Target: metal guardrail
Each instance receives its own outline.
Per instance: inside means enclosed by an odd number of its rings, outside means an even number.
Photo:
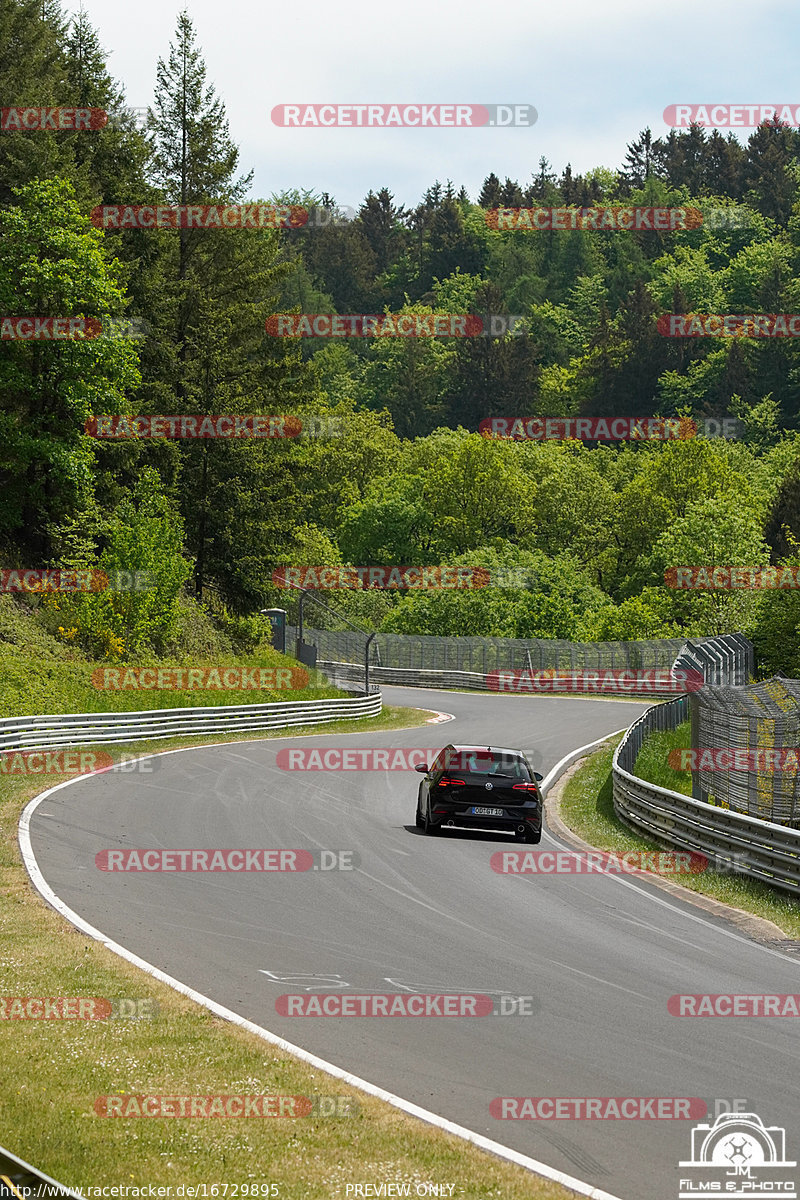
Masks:
[[[4,1148],[0,1146],[0,1178],[3,1182],[0,1192],[0,1197],[51,1197],[60,1200],[82,1200],[82,1194],[59,1183],[53,1178],[34,1167]]]
[[[234,733],[324,723],[342,719],[363,718],[379,715],[382,709],[382,695],[377,691],[353,697],[256,705],[169,709],[132,712],[51,715],[0,719],[0,751],[48,749],[71,745],[156,740],[175,736],[211,733]]]
[[[685,795],[644,781],[632,773],[645,736],[652,731],[674,729],[689,716],[689,698],[683,696],[651,708],[631,726],[615,751],[612,766],[613,805],[618,818],[638,833],[644,833],[660,844],[701,853],[736,873],[759,879],[779,889],[800,895],[800,832],[771,822],[722,809]]]
[[[491,687],[486,674],[466,671],[372,666],[369,671],[370,679],[387,685],[487,691],[497,693],[498,686]],[[364,673],[364,667],[345,662],[317,661],[317,667],[333,686],[342,686],[362,678]],[[635,698],[637,693],[629,688],[619,687],[617,694]],[[540,691],[533,689],[532,694],[567,694],[559,688],[550,693],[544,688]],[[651,697],[654,693],[654,688],[637,694]],[[527,690],[524,686],[520,690],[524,695]],[[609,688],[608,694],[613,694]]]
[[[378,683],[420,687],[485,690],[490,690],[485,675],[464,671],[448,671],[417,669],[409,669],[372,666],[369,673],[371,678]],[[364,677],[364,667],[347,662],[317,661],[317,668],[333,686],[342,686]]]

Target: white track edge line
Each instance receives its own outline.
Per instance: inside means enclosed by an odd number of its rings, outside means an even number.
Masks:
[[[691,910],[697,907],[689,896],[665,897],[660,889],[647,878],[648,872],[634,871],[629,879],[623,878],[621,874],[610,873],[603,876],[614,883],[635,890],[640,895],[645,896],[658,905],[680,912],[683,917],[714,930],[718,934],[756,948],[797,966],[797,959],[760,941],[719,924]],[[626,732],[628,728],[612,733],[565,756],[549,773],[540,785],[540,791],[545,794],[564,770],[586,752],[601,745],[620,733]],[[548,829],[546,834],[556,845],[574,853],[579,852]],[[639,881],[652,884],[648,887],[639,887]],[[716,901],[728,909],[724,901]],[[725,914],[720,914],[721,918],[725,920]]]
[[[626,732],[629,727],[628,726],[608,734],[590,743],[570,752],[557,763],[540,783],[540,791],[543,797],[565,770],[587,752],[603,744],[620,733]]]
[[[337,1078],[421,1120],[493,1154],[497,1157],[513,1163],[590,1200],[622,1200],[617,1197],[442,1117],[359,1077],[291,1043],[223,1006],[177,980],[110,939],[68,907],[49,886],[40,870],[32,848],[30,832],[30,821],[40,803],[59,790],[77,781],[79,777],[63,782],[33,798],[24,809],[19,822],[19,844],[24,864],[34,886],[46,901],[70,923],[120,957],[224,1019]],[[170,751],[176,753],[205,748],[199,745]]]

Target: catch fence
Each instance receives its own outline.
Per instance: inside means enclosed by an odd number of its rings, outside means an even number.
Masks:
[[[777,677],[746,687],[707,687],[691,697],[688,708],[691,719],[691,746],[698,756],[692,774],[692,795],[697,799],[724,809],[795,827],[800,826],[800,777],[797,766],[797,753],[779,757],[778,751],[800,751],[800,681]],[[728,763],[721,770],[712,767],[722,758],[721,751]]]
[[[454,681],[449,686],[486,687],[481,681],[491,672],[499,670],[585,672],[601,670],[647,671],[656,670],[669,672],[681,654],[691,647],[693,655],[702,656],[703,642],[689,643],[682,639],[618,642],[581,643],[548,639],[517,639],[494,637],[454,637],[376,633],[370,648],[370,677],[377,681],[422,686],[448,686],[441,676],[457,674],[465,676]],[[304,627],[304,641],[317,647],[317,668],[333,681],[363,677],[367,633],[332,631]],[[297,635],[296,628],[287,626],[287,647]]]

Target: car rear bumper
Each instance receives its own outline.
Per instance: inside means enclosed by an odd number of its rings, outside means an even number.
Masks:
[[[442,827],[454,827],[482,829],[513,834],[518,832],[520,826],[524,825],[527,830],[536,833],[541,831],[542,821],[540,810],[531,808],[509,813],[501,817],[472,814],[456,808],[448,808],[444,813],[436,810],[443,806],[434,805],[431,814],[432,825]]]

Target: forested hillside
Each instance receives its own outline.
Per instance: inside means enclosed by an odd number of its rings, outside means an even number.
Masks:
[[[379,178],[364,199],[306,191],[257,198],[186,14],[153,70],[157,83],[146,127],[136,123],[85,15],[67,23],[55,0],[6,0],[0,7],[0,92],[6,105],[100,108],[112,119],[96,132],[0,131],[0,316],[134,318],[143,336],[54,341],[3,340],[0,349],[0,566],[93,566],[150,570],[157,586],[134,608],[120,595],[70,596],[54,621],[46,599],[33,601],[52,635],[109,660],[171,644],[199,603],[233,628],[270,603],[292,608],[295,600],[272,584],[272,572],[284,564],[459,564],[524,570],[524,585],[456,593],[331,593],[322,597],[365,625],[400,632],[603,639],[698,635],[739,629],[754,636],[764,667],[800,675],[800,605],[795,590],[680,592],[665,586],[665,571],[678,564],[800,564],[800,362],[796,338],[662,337],[656,322],[665,313],[800,313],[800,132],[777,124],[760,126],[745,143],[701,130],[634,136],[622,163],[574,176],[569,164],[532,163],[529,180],[500,180],[489,160],[481,193],[472,199],[458,183],[435,181],[415,208],[398,206]],[[615,444],[493,440],[477,432],[487,416],[738,417],[743,437]],[[281,338],[264,331],[271,313],[504,313],[524,316],[524,333],[498,338]],[[103,440],[86,435],[86,421],[101,414],[333,414],[341,419],[338,436],[231,440]],[[315,218],[295,229],[100,229],[90,215],[100,205],[204,205],[260,202],[303,205]],[[674,231],[500,230],[487,214],[498,207],[621,206],[697,208],[705,219],[694,228]]]

